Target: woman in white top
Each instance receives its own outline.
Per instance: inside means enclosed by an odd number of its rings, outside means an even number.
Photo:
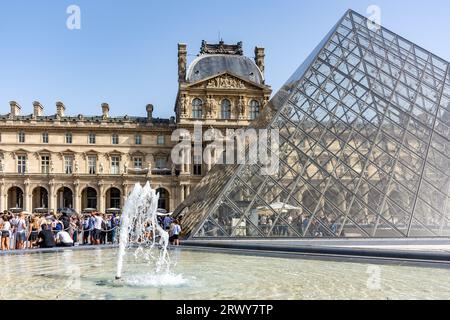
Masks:
[[[1,248],[3,251],[8,250],[10,250],[10,236],[11,228],[10,217],[6,216],[3,218],[4,222],[1,234],[2,238],[1,239]]]

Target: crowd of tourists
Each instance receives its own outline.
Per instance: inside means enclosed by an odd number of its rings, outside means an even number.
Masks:
[[[40,248],[69,247],[83,245],[94,245],[117,244],[119,239],[118,234],[120,226],[120,214],[105,214],[94,211],[88,214],[79,214],[57,213],[51,212],[38,214],[14,213],[6,211],[0,216],[1,244],[1,251],[14,250],[20,250]],[[179,245],[179,238],[181,231],[180,222],[169,215],[158,216],[158,222],[162,228],[169,233],[170,243],[174,245]],[[149,237],[153,234],[149,224],[147,231]]]

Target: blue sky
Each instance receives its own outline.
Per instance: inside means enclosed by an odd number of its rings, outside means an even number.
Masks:
[[[410,0],[317,0],[313,1],[295,0],[229,0],[223,1],[207,0],[167,0],[163,1],[119,0],[34,0],[0,1],[0,113],[9,113],[9,100],[14,100],[22,105],[23,114],[31,114],[32,102],[37,99],[44,105],[46,114],[55,114],[55,101],[64,101],[69,115],[85,114],[92,115],[101,113],[100,103],[109,102],[112,115],[145,115],[145,105],[152,102],[155,106],[155,116],[166,117],[173,115],[173,108],[177,90],[177,42],[187,43],[190,61],[198,54],[201,41],[216,42],[220,34],[225,42],[232,43],[243,41],[246,54],[252,56],[255,45],[266,47],[266,81],[277,91],[349,7],[365,15],[368,6],[374,4],[382,9],[382,24],[386,27],[449,61],[450,59],[450,0],[430,0],[426,1]],[[81,8],[81,30],[69,30],[66,26],[67,15],[66,10],[73,3]]]

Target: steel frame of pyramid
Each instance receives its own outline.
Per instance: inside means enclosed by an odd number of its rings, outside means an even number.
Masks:
[[[270,102],[261,116],[252,126],[258,128],[278,129],[280,134],[280,170],[276,176],[260,176],[259,165],[216,165],[175,213],[183,215],[183,229],[189,238],[313,238],[358,237],[363,238],[450,237],[450,76],[449,63],[382,27],[374,31],[366,18],[350,9]]]

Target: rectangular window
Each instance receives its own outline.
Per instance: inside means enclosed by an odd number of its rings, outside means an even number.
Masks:
[[[48,144],[49,142],[49,134],[45,132],[45,133],[42,134],[42,143],[44,144]]]
[[[164,158],[157,158],[156,161],[156,168],[159,169],[165,169],[167,167],[166,163],[166,159]]]
[[[202,157],[200,156],[194,156],[193,173],[195,175],[202,175]]]
[[[165,143],[165,136],[163,135],[158,135],[157,138],[157,144],[160,145],[164,145]]]
[[[111,159],[111,174],[115,174],[114,175],[120,174],[120,167],[119,169],[120,163],[120,158],[117,156],[112,156]]]
[[[26,156],[24,155],[20,155],[17,157],[18,165],[18,173],[21,174],[25,174],[26,172]]]
[[[43,174],[47,174],[49,173],[50,161],[50,157],[48,156],[41,156],[41,173]]]
[[[94,133],[90,133],[88,137],[88,143],[91,144],[96,144],[96,135]]]
[[[141,157],[134,157],[133,160],[134,164],[134,168],[138,169],[142,169],[143,165],[143,158]]]
[[[66,133],[65,138],[66,145],[67,144],[72,144],[72,133]]]
[[[18,139],[19,143],[25,143],[25,133],[22,131],[18,133]]]
[[[65,174],[72,174],[73,172],[73,156],[64,156],[64,170]]]
[[[141,145],[142,143],[142,136],[140,135],[136,135],[135,138],[135,144],[137,145]]]
[[[96,174],[97,164],[97,157],[95,156],[88,156],[88,171],[90,175]]]
[[[119,136],[117,134],[113,134],[112,137],[112,144],[114,145],[118,145],[119,143]]]

